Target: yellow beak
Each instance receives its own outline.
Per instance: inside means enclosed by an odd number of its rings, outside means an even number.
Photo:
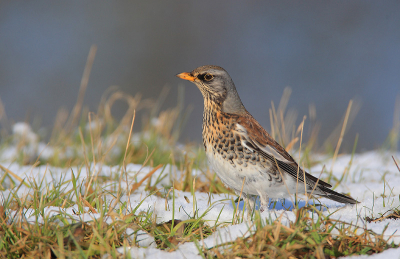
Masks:
[[[185,80],[192,81],[192,82],[195,81],[196,77],[192,76],[191,74],[187,72],[185,72],[175,75],[180,78]]]

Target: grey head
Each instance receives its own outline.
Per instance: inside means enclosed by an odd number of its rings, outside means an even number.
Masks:
[[[198,87],[202,94],[204,99],[209,98],[214,100],[221,105],[222,111],[227,113],[238,114],[242,114],[246,113],[246,110],[242,103],[238,94],[235,86],[229,74],[222,67],[209,65],[199,67],[188,73],[186,72],[176,75],[180,78],[191,81]]]

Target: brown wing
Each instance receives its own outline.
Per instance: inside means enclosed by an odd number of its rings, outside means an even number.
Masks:
[[[298,175],[299,182],[304,182],[304,173],[306,177],[306,184],[313,186],[318,180],[318,185],[321,185],[325,187],[331,187],[331,185],[313,176],[299,168],[299,173],[298,170],[298,165],[286,150],[274,140],[260,124],[248,113],[244,116],[242,116],[237,119],[237,130],[247,142],[243,144],[251,149],[260,153],[265,158],[275,164],[277,163],[280,169],[284,170],[296,179]]]

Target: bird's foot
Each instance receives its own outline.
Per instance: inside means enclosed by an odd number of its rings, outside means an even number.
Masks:
[[[264,211],[268,210],[269,206],[269,201],[268,196],[264,195],[260,195],[260,205],[259,210],[260,212],[264,212]]]
[[[268,206],[260,205],[259,211],[262,213],[263,212],[268,210]]]

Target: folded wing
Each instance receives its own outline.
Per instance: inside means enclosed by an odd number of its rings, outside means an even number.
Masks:
[[[258,152],[266,159],[270,160],[274,164],[275,164],[282,170],[288,173],[300,182],[304,182],[312,188],[318,181],[318,187],[322,186],[330,188],[331,185],[313,176],[302,170],[290,155],[286,151],[283,147],[279,145],[251,115],[247,114],[248,115],[238,118],[236,126],[236,131],[241,137],[242,145],[250,150]],[[306,181],[303,179],[305,174]]]

